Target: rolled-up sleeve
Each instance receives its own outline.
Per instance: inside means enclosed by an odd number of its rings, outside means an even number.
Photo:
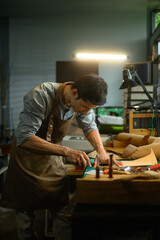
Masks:
[[[91,109],[88,114],[78,114],[76,118],[78,125],[83,131],[85,136],[87,136],[88,133],[93,130],[98,129],[97,126],[97,124],[95,122],[95,115],[93,110]]]
[[[39,129],[43,121],[47,115],[47,101],[45,96],[45,92],[34,89],[35,90],[31,90],[24,98],[24,108],[22,112],[20,113],[19,118],[19,122],[18,126],[15,131],[15,135],[17,140],[17,145],[19,145],[26,141],[29,137],[36,134],[36,133]]]

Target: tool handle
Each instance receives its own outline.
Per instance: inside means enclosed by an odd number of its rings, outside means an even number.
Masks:
[[[100,178],[100,166],[96,166],[96,178]]]
[[[104,174],[108,174],[109,173],[109,169],[104,169],[103,173],[104,171]]]
[[[155,170],[160,169],[160,163],[149,167],[150,170]]]
[[[110,154],[110,158],[109,171],[109,178],[112,178],[113,176],[113,170],[112,166],[113,162],[112,164],[113,154]]]

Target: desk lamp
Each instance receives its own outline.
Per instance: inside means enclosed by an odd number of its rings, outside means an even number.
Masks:
[[[130,72],[130,70],[126,68],[124,68],[123,71],[123,80],[121,85],[120,88],[121,89],[134,87],[140,85],[143,89],[144,92],[147,96],[153,108],[153,115],[155,112],[155,134],[156,136],[160,136],[159,121],[158,111],[158,107],[157,100],[152,98],[146,88],[144,84],[136,71],[137,70],[132,70],[132,72]]]

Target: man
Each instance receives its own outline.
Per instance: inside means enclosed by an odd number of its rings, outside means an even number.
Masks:
[[[109,158],[103,146],[94,118],[93,109],[106,102],[107,88],[106,82],[100,77],[94,74],[90,74],[85,76],[75,83],[69,82],[63,84],[47,82],[42,84],[28,92],[24,98],[24,108],[20,115],[20,121],[15,133],[15,138],[12,145],[12,151],[1,203],[2,206],[16,209],[17,213],[18,235],[20,240],[36,239],[32,229],[33,217],[33,210],[40,209],[52,208],[53,228],[56,239],[70,239],[71,235],[69,228],[69,224],[63,216],[65,207],[68,202],[68,197],[65,172],[62,156],[66,158],[68,162],[81,166],[90,165],[90,160],[86,153],[82,151],[76,150],[60,145],[63,138],[66,134],[69,126],[73,119],[76,118],[79,126],[82,128],[85,135],[99,155],[100,162],[108,164]],[[114,161],[115,165],[121,165],[115,159]]]

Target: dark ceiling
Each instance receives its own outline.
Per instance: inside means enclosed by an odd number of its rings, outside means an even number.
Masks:
[[[119,0],[115,1],[111,0],[0,0],[0,16],[3,17],[8,16],[12,17],[21,16],[19,17],[26,16],[51,16],[56,14],[75,13],[89,13],[91,12],[96,14],[97,13],[111,11],[125,11],[129,10],[138,11],[146,11],[146,9],[154,9],[160,4],[160,0]]]

